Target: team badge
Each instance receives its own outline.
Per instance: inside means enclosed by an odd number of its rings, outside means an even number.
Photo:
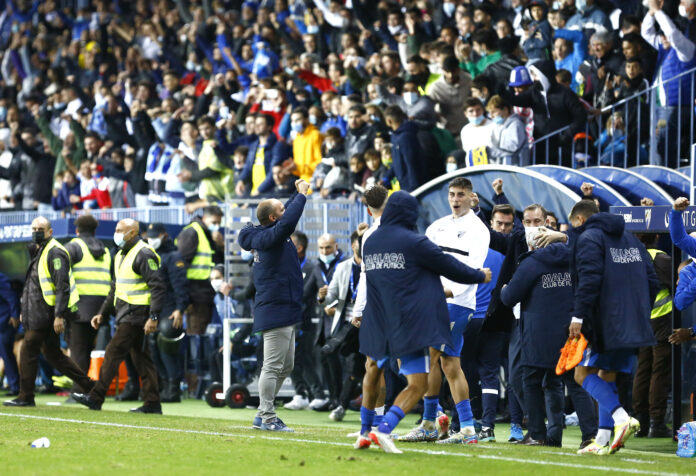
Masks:
[[[58,258],[55,258],[53,261],[53,266],[56,271],[60,270],[62,265],[61,262],[62,261]]]
[[[158,268],[158,266],[155,260],[153,259],[148,259],[148,264],[151,270],[157,270]]]

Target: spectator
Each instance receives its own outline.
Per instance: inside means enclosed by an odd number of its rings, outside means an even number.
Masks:
[[[611,32],[613,28],[609,19],[602,9],[595,4],[595,0],[575,0],[576,13],[569,18],[566,25],[566,29],[574,29],[583,31],[585,33],[586,31],[597,33],[602,31],[607,32]]]
[[[593,34],[590,40],[590,45],[592,52],[592,57],[582,63],[578,70],[579,74],[577,78],[579,82],[577,90],[579,96],[595,107],[601,108],[607,104],[601,104],[599,100],[605,88],[609,87],[613,84],[614,78],[620,74],[622,62],[620,55],[614,52],[612,48],[613,42],[612,34],[608,31],[601,31]]]
[[[462,71],[459,67],[457,59],[453,56],[449,56],[444,58],[441,64],[443,73],[432,85],[428,94],[431,99],[437,104],[440,116],[445,120],[445,127],[454,137],[458,137],[459,133],[466,123],[466,119],[461,112],[463,111],[465,100],[471,96],[471,79],[468,73]]]
[[[375,129],[365,121],[366,113],[365,107],[361,105],[354,105],[348,111],[348,128],[345,137],[345,151],[347,156],[351,157],[356,154],[362,154],[374,142]]]
[[[526,7],[529,11],[532,21],[526,26],[522,44],[525,53],[529,61],[550,58],[550,52],[552,33],[551,27],[547,19],[547,4],[542,0],[532,0]]]
[[[248,192],[253,196],[266,192],[271,187],[272,175],[268,173],[271,168],[273,157],[272,151],[277,141],[277,139],[273,131],[275,121],[271,115],[259,113],[255,117],[255,130],[256,140],[252,142],[248,149],[248,153],[243,170],[236,185],[236,193],[241,196]],[[251,188],[247,190],[244,184],[251,180]]]
[[[578,84],[575,77],[578,72],[581,65],[585,59],[587,46],[584,34],[579,30],[556,29],[554,33],[555,37],[553,44],[553,57],[555,64],[557,70],[564,69],[570,72],[571,76],[571,89],[578,93]]]
[[[54,188],[54,195],[51,201],[53,209],[57,211],[64,211],[72,209],[78,209],[82,208],[82,204],[72,204],[70,200],[70,195],[80,195],[80,182],[71,170],[66,170],[63,174],[63,180],[61,188],[57,192]]]
[[[511,106],[504,101],[501,97],[496,95],[492,97],[487,106],[486,109],[492,122],[497,125],[492,134],[492,138],[490,150],[490,154],[494,161],[509,165],[525,166],[529,164],[529,150],[527,137],[523,121],[515,114],[511,110]]]
[[[397,177],[401,190],[412,191],[427,181],[428,169],[424,154],[417,137],[419,127],[412,121],[408,120],[404,111],[397,106],[390,106],[385,111],[385,119],[388,127],[392,128],[392,144],[391,153],[392,165],[388,174],[382,179],[386,187],[390,188],[389,183],[393,177]]]
[[[293,141],[293,153],[294,161],[297,167],[297,175],[304,180],[309,181],[316,166],[321,160],[321,145],[323,137],[317,128],[309,123],[307,111],[302,108],[298,108],[292,111],[291,118],[291,124],[292,130],[296,135]]]
[[[471,98],[465,102],[465,114],[468,120],[468,124],[462,128],[460,132],[461,142],[463,150],[469,154],[481,154],[483,158],[488,156],[486,149],[492,145],[492,135],[494,131],[495,125],[492,121],[486,118],[483,105],[479,99]],[[481,163],[487,163],[487,159]],[[473,163],[470,165],[475,165],[478,163]]]

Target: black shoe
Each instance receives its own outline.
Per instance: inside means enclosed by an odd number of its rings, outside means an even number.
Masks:
[[[128,380],[123,390],[120,394],[115,397],[115,400],[120,401],[137,401],[140,391],[140,386],[132,381]]]
[[[579,447],[579,449],[583,449],[587,446],[593,442],[593,438],[591,439],[589,439],[582,441]]]
[[[181,402],[180,382],[176,379],[173,379],[165,381],[165,387],[164,391],[160,393],[160,398],[161,402],[166,403],[177,403]]]
[[[155,406],[153,405],[143,405],[140,407],[129,410],[129,412],[133,413],[160,414],[162,414],[161,404],[160,406],[159,404]]]
[[[494,431],[492,428],[485,427],[487,428],[482,428],[480,432],[477,435],[477,439],[479,443],[490,442],[494,442],[496,441]]]
[[[92,410],[101,410],[102,403],[97,401],[91,397],[87,394],[76,393],[72,393],[71,396],[76,402],[85,406]]]
[[[634,435],[637,437],[647,437],[649,432],[650,420],[649,415],[645,414],[638,414],[635,418],[639,421],[640,425],[640,430]]]
[[[14,396],[18,396],[19,394],[19,390],[7,390],[4,394],[3,396],[8,396],[6,397]]]
[[[545,445],[545,440],[536,440],[531,437],[528,432],[522,440],[515,443],[515,444],[529,446],[541,446]]]
[[[3,403],[4,406],[13,407],[35,407],[36,405],[34,401],[30,401],[22,400],[18,398],[12,400],[8,400],[4,402]]]
[[[663,423],[658,423],[653,421],[651,422],[648,434],[648,438],[673,438],[673,432]]]

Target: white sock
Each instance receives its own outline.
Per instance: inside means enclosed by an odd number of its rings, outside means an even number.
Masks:
[[[433,421],[426,420],[422,420],[422,424],[423,428],[428,429],[426,430],[431,430],[435,429],[435,422]]]
[[[605,446],[609,443],[611,435],[611,430],[607,429],[599,429],[596,437],[595,440],[596,443],[601,446]]]
[[[375,409],[375,414],[378,415],[383,416],[385,412],[385,407],[384,405],[376,408]]]
[[[630,416],[627,413],[623,408],[624,407],[618,407],[612,414],[613,420],[614,418],[615,425],[625,424],[626,423],[630,420]]]
[[[467,436],[471,436],[476,434],[476,432],[474,426],[468,426],[461,428],[461,433]]]

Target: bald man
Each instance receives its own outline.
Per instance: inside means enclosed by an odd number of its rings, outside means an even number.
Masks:
[[[120,249],[114,258],[114,278],[111,284],[111,290],[100,310],[91,320],[91,324],[96,330],[106,316],[116,314],[116,332],[107,347],[98,382],[88,394],[75,393],[71,395],[75,400],[93,410],[100,410],[111,382],[117,374],[121,363],[129,354],[142,380],[143,406],[130,410],[130,412],[162,414],[158,387],[157,372],[144,341],[146,335],[156,331],[166,292],[166,285],[160,273],[160,258],[154,249],[140,238],[138,222],[131,219],[118,221],[114,235],[114,242]]]
[[[297,192],[284,205],[276,199],[263,200],[256,209],[260,226],[248,225],[239,232],[238,241],[242,249],[254,252],[253,281],[256,289],[253,332],[261,332],[263,337],[263,364],[259,380],[259,409],[253,423],[255,429],[286,432],[292,431],[275,414],[274,400],[285,378],[289,376],[294,366],[295,338],[295,326],[302,321],[303,278],[296,247],[290,239],[303,212],[309,187],[307,182],[300,179],[295,184]]]
[[[45,217],[37,217],[31,224],[32,242],[29,246],[31,261],[26,276],[21,302],[21,311],[20,318],[25,330],[24,342],[20,355],[20,392],[16,399],[4,402],[4,406],[24,407],[35,406],[34,391],[39,354],[42,353],[50,365],[71,379],[87,392],[94,386],[94,382],[90,380],[74,361],[61,352],[59,334],[64,331],[66,319],[76,311],[79,297],[71,270],[70,258],[65,248],[54,238],[51,224]]]

